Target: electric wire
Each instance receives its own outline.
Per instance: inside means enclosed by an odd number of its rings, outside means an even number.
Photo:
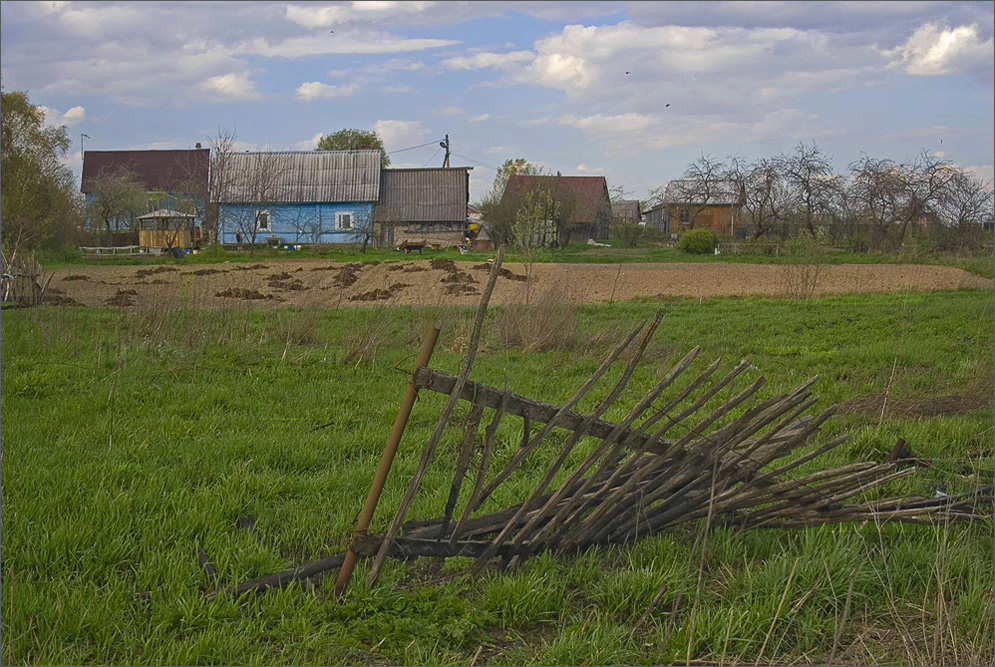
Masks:
[[[434,140],[421,145],[400,149],[386,153],[389,155],[393,155],[393,154],[407,151],[425,147],[438,143]]]
[[[428,166],[427,165],[431,162],[433,161],[438,154],[441,149],[441,147],[437,149],[430,159],[423,165],[423,168]]]

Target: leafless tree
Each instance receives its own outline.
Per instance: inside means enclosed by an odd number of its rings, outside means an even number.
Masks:
[[[818,236],[815,222],[826,217],[834,198],[834,194],[840,186],[830,158],[818,148],[814,142],[809,147],[799,140],[793,153],[779,156],[777,160],[786,182],[797,198],[796,212],[802,223],[813,237]]]
[[[762,158],[750,163],[734,156],[727,172],[727,178],[735,183],[742,194],[743,209],[753,229],[753,237],[758,239],[766,234],[770,234],[778,223],[783,220],[789,198],[784,177],[776,160],[771,158]]]
[[[218,202],[231,191],[233,177],[232,160],[235,149],[237,134],[235,129],[219,128],[216,135],[208,141],[211,152],[211,163],[208,182],[207,204],[204,217],[204,232],[213,240],[218,241],[219,235]]]
[[[260,232],[266,233],[272,229],[274,209],[282,200],[285,173],[289,165],[287,156],[270,152],[260,152],[241,156],[237,160],[230,156],[224,176],[217,193],[218,201],[224,205],[223,211],[219,205],[219,230],[240,231],[243,237],[250,245],[250,252],[254,249]]]
[[[651,200],[654,204],[667,203],[679,204],[686,211],[688,228],[693,228],[698,216],[708,205],[713,203],[723,183],[729,181],[729,170],[723,161],[703,153],[692,163],[688,166],[680,179],[672,181],[651,191]]]

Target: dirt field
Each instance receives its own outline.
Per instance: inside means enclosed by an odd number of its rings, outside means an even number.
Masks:
[[[99,266],[55,270],[45,298],[48,303],[137,308],[187,305],[200,308],[225,308],[238,304],[247,306],[306,305],[347,306],[368,304],[475,305],[488,277],[488,263],[430,259],[391,262],[337,263],[318,258],[207,265],[138,267],[134,266]],[[797,267],[768,265],[671,263],[665,264],[535,264],[533,294],[557,286],[576,303],[601,303],[641,297],[680,297],[703,298],[738,295],[791,296],[803,276]],[[956,268],[924,265],[823,265],[815,278],[815,295],[912,290],[943,290],[964,287],[993,287],[993,282]],[[525,268],[523,264],[507,263],[492,298],[492,304],[520,303],[524,300]]]

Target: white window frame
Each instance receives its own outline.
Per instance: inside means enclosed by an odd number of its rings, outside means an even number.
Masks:
[[[272,221],[271,212],[268,210],[263,210],[258,212],[256,219],[257,230],[267,232],[271,231],[272,225]],[[265,219],[265,224],[262,223]]]
[[[345,211],[341,212],[336,212],[335,217],[335,222],[336,230],[341,231],[353,231],[355,228],[355,214],[351,211]],[[348,226],[343,225],[343,218],[348,218],[349,223]]]

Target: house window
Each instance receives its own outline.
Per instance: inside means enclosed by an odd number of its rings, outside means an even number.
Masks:
[[[263,231],[270,231],[270,213],[267,211],[263,211],[258,213],[257,220],[257,226],[258,230]]]
[[[349,230],[353,229],[353,216],[352,212],[341,212],[336,214],[336,228],[339,230]]]
[[[690,214],[687,208],[681,208],[679,211],[679,225],[690,225]]]

